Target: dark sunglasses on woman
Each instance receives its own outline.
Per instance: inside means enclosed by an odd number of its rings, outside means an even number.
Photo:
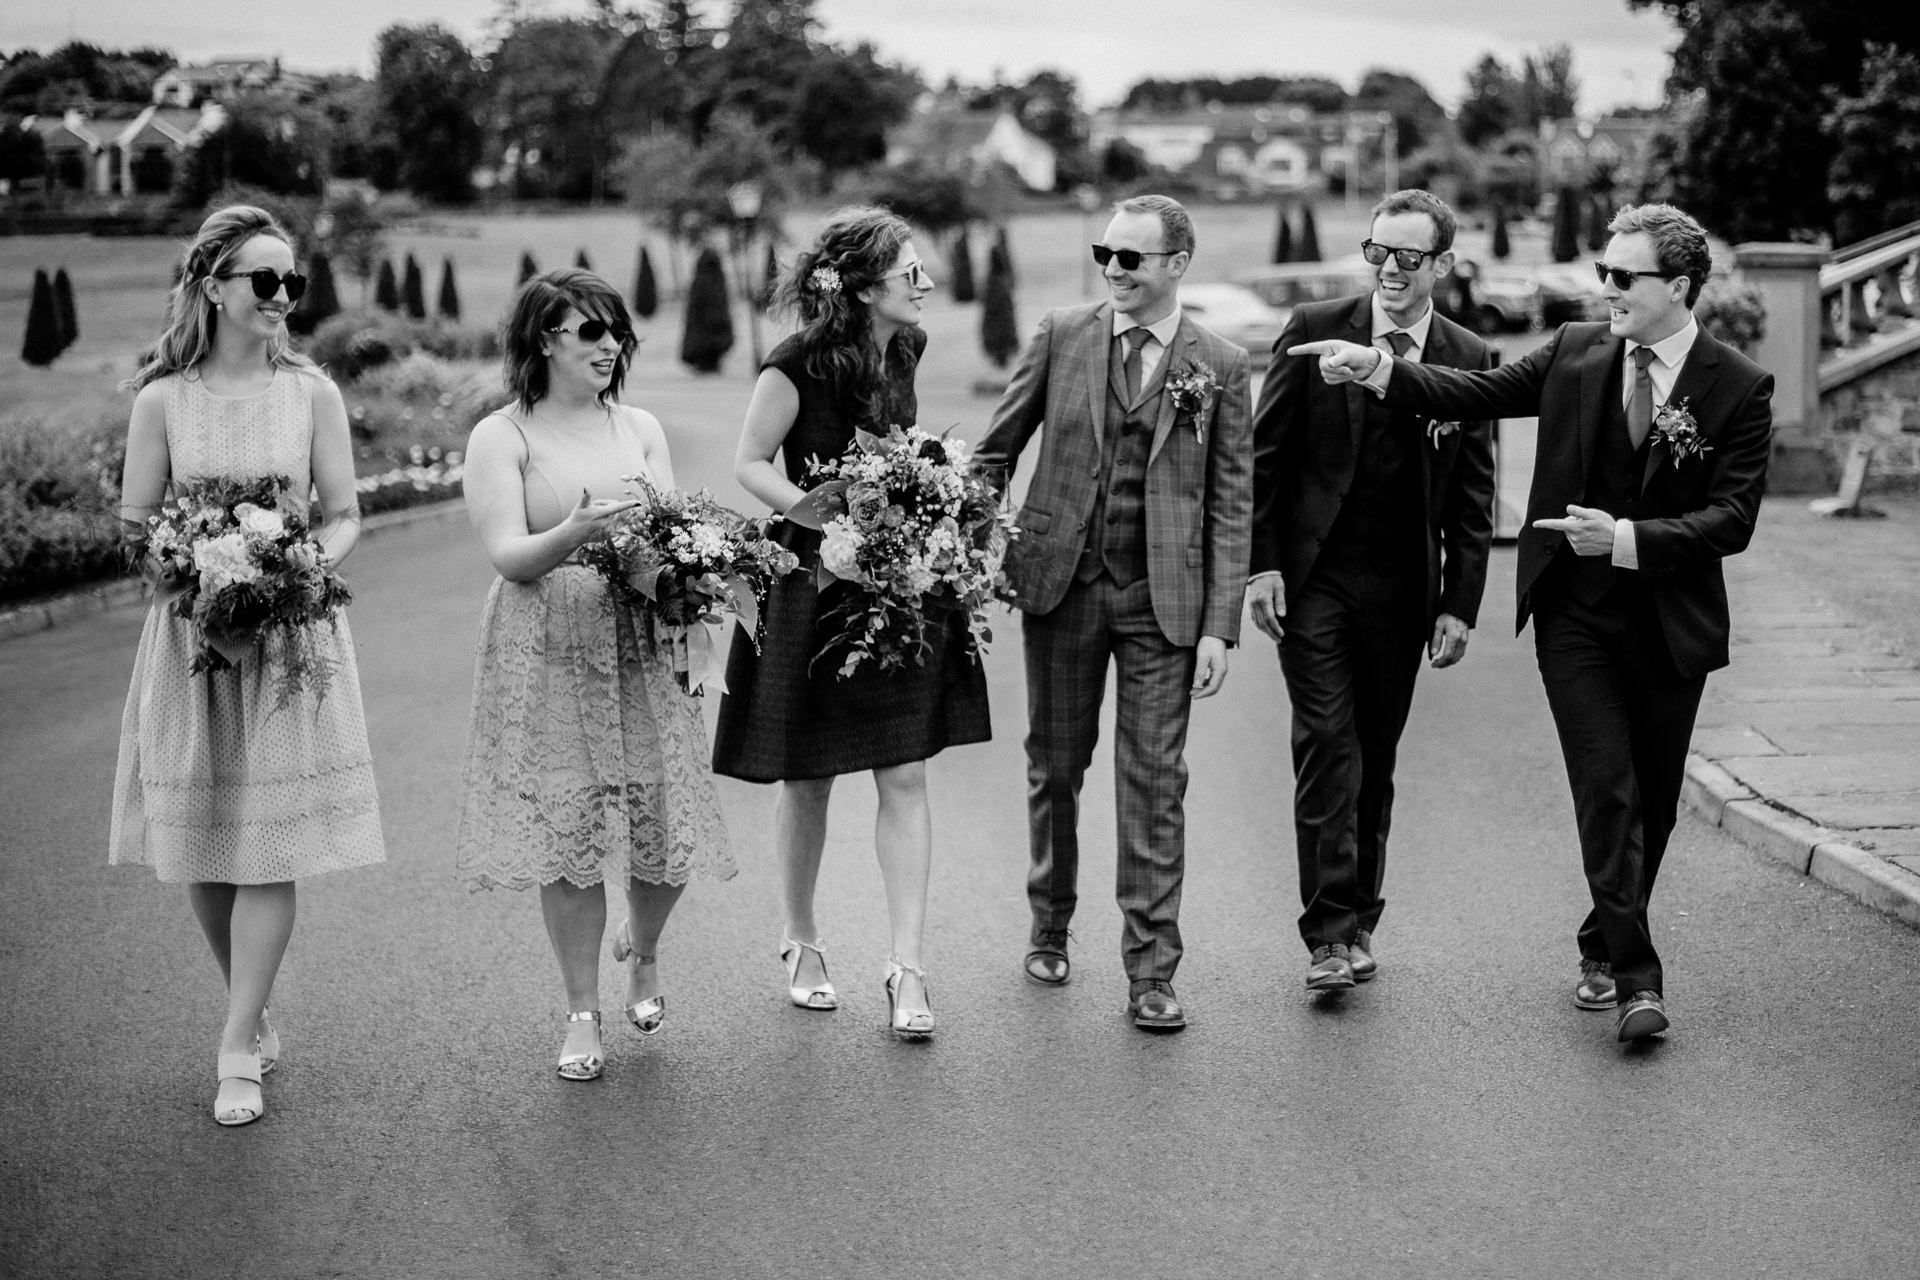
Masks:
[[[633,339],[633,332],[628,326],[592,319],[583,321],[570,330],[562,325],[549,329],[549,333],[574,333],[582,343],[590,345],[598,342],[602,337],[611,332],[618,343],[624,346]]]
[[[1631,290],[1638,279],[1644,277],[1663,279],[1677,278],[1677,273],[1653,271],[1639,271],[1610,267],[1603,262],[1595,261],[1594,266],[1599,280],[1604,284],[1610,277],[1617,288],[1623,291]]]
[[[1139,268],[1144,258],[1153,257],[1171,257],[1175,251],[1163,251],[1151,252],[1128,249],[1114,249],[1102,244],[1093,244],[1091,248],[1094,261],[1103,268],[1112,260],[1117,259],[1122,269],[1128,271],[1133,271]]]
[[[268,268],[259,268],[247,273],[232,273],[221,275],[218,279],[248,278],[255,296],[262,301],[272,300],[284,286],[289,304],[297,302],[304,294],[308,281],[306,276],[290,270],[283,276]]]

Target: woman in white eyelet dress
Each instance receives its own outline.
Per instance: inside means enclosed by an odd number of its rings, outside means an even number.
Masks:
[[[312,628],[312,643],[333,671],[323,698],[306,691],[278,706],[273,638],[231,668],[191,675],[196,635],[163,588],[149,611],[134,662],[114,786],[109,862],[151,866],[160,882],[188,884],[189,901],[228,983],[228,1015],[220,1046],[215,1118],[225,1126],[245,1124],[265,1114],[259,1079],[282,1053],[265,1007],[294,923],[297,878],[380,863],[386,854],[350,631],[345,618]],[[257,207],[233,206],[210,215],[187,252],[155,357],[137,375],[123,487],[123,516],[134,523],[155,512],[171,485],[197,478],[287,476],[300,502],[317,487],[321,518],[314,523],[326,556],[336,563],[352,550],[359,528],[345,410],[337,387],[288,347],[283,320],[300,281],[288,233]]]
[[[605,931],[607,882],[623,888],[630,914],[615,936],[614,958],[628,962],[626,1016],[645,1035],[659,1031],[667,1004],[654,953],[669,912],[693,875],[729,879],[736,871],[707,761],[707,741],[699,701],[679,688],[668,654],[653,652],[641,616],[614,601],[599,573],[576,562],[575,551],[610,532],[616,516],[633,506],[624,476],[641,475],[663,490],[674,485],[665,437],[653,416],[617,402],[635,342],[619,292],[590,272],[570,269],[535,278],[522,285],[503,328],[507,379],[516,401],[476,425],[467,450],[464,481],[470,516],[498,572],[481,621],[456,858],[456,873],[473,888],[539,888],[545,924],[560,967],[570,1013],[558,1074],[569,1081],[598,1079],[605,1063],[599,1024],[599,949]]]

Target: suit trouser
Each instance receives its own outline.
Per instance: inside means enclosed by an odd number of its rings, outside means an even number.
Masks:
[[[1695,716],[1706,676],[1682,677],[1675,668],[1652,603],[1635,584],[1622,583],[1592,606],[1555,591],[1533,602],[1538,663],[1559,735],[1574,801],[1584,868],[1594,905],[1576,935],[1582,956],[1609,963],[1623,996],[1637,990],[1663,991],[1663,974],[1648,922],[1648,903],[1675,821]]]
[[[1189,776],[1184,757],[1196,649],[1171,644],[1155,617],[1147,578],[1119,588],[1104,572],[1091,582],[1073,582],[1060,604],[1046,615],[1023,614],[1023,640],[1029,704],[1028,764],[1031,868],[1028,883],[1034,945],[1062,945],[1077,902],[1079,792],[1096,744],[1110,656],[1116,672],[1115,781],[1118,848],[1116,896],[1123,915],[1122,959],[1130,980],[1171,980],[1182,954],[1178,917],[1184,870],[1184,794]]]
[[[1385,906],[1382,891],[1398,742],[1407,720],[1426,639],[1426,583],[1422,565],[1387,573],[1323,565],[1315,568],[1285,617],[1280,657],[1292,707],[1292,750],[1296,784],[1294,810],[1303,912],[1298,923],[1307,947],[1353,942],[1359,930],[1374,931]]]

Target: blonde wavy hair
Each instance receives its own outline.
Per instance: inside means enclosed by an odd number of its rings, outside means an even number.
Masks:
[[[164,326],[157,344],[125,387],[136,392],[150,383],[171,374],[185,374],[209,354],[218,322],[218,311],[203,289],[203,280],[223,273],[246,243],[257,235],[269,235],[296,249],[294,238],[272,214],[254,205],[230,205],[208,215],[183,254],[177,280],[169,294]],[[268,341],[268,359],[274,368],[318,374],[319,370],[312,360],[293,349],[283,322]]]

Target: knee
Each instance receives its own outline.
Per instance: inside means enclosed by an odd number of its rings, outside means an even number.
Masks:
[[[907,802],[924,799],[926,787],[925,761],[916,761],[873,770],[877,788],[883,802]]]
[[[835,779],[829,777],[821,779],[786,780],[781,783],[783,800],[801,810],[810,813],[821,813],[826,809]]]

